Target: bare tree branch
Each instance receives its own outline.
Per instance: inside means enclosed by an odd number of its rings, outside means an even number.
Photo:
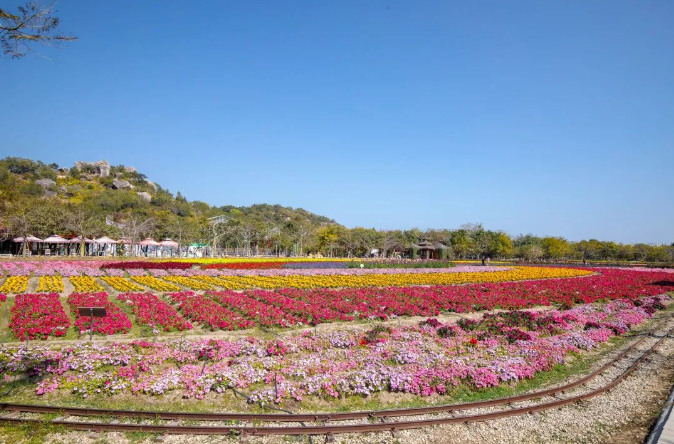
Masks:
[[[25,56],[28,51],[33,51],[30,45],[35,42],[46,46],[59,47],[65,42],[77,40],[77,36],[63,35],[57,32],[61,20],[54,16],[56,12],[55,3],[45,6],[36,1],[32,1],[23,6],[18,7],[19,14],[12,14],[7,10],[0,8],[0,44],[5,55],[15,59]]]

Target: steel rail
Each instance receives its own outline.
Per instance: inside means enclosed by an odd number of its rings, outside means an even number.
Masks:
[[[478,422],[538,412],[558,408],[600,395],[612,389],[630,374],[646,359],[655,351],[658,346],[674,331],[673,327],[619,375],[606,385],[586,393],[555,401],[495,412],[421,420],[378,423],[370,423],[350,425],[330,425],[275,427],[215,426],[146,425],[114,423],[78,422],[58,420],[46,421],[50,424],[60,426],[71,430],[92,431],[112,431],[125,432],[138,431],[154,433],[177,434],[196,434],[201,435],[216,434],[271,435],[327,435],[343,433],[390,432],[445,424]],[[46,423],[39,419],[27,419],[11,417],[0,417],[0,423],[9,424]],[[53,412],[63,411],[56,408]]]
[[[204,413],[190,412],[174,412],[134,410],[105,409],[10,403],[0,403],[0,411],[28,413],[53,413],[72,416],[103,416],[173,420],[212,421],[253,421],[276,422],[325,421],[342,421],[362,419],[413,416],[450,412],[497,406],[530,400],[562,393],[587,383],[607,370],[644,342],[671,319],[664,320],[638,340],[622,351],[611,360],[589,374],[577,380],[558,387],[508,397],[482,401],[403,409],[393,409],[347,412],[334,412],[287,414],[225,413],[215,412]]]

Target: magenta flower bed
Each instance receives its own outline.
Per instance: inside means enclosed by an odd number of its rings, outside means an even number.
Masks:
[[[37,395],[61,390],[70,390],[77,395],[86,396],[90,393],[160,395],[176,392],[184,397],[214,397],[232,388],[249,390],[251,402],[268,404],[314,397],[326,399],[369,396],[383,392],[399,392],[423,396],[451,394],[455,389],[478,389],[515,384],[564,363],[568,354],[589,350],[643,322],[664,306],[660,298],[644,298],[637,301],[626,299],[595,306],[583,305],[566,311],[552,310],[545,312],[506,312],[455,325],[445,325],[432,318],[415,326],[395,327],[380,326],[368,331],[342,331],[315,335],[311,331],[271,340],[248,337],[230,341],[218,340],[151,342],[141,341],[125,344],[69,346],[53,350],[38,346],[29,353],[39,362],[50,360],[50,367],[31,365],[23,360],[26,351],[18,347],[7,347],[0,352],[0,375],[34,372],[43,377],[36,387]]]
[[[505,309],[519,309],[543,305],[569,306],[623,298],[635,298],[658,295],[674,290],[674,283],[670,273],[644,272],[608,269],[600,269],[601,275],[570,279],[565,278],[530,281],[473,284],[452,286],[370,288],[326,289],[278,289],[275,293],[316,306],[360,318],[373,318],[386,319],[392,316],[434,316],[443,311],[458,312],[468,312],[498,308]]]
[[[108,294],[104,292],[98,293],[73,293],[68,296],[68,303],[76,319],[75,326],[81,334],[89,333],[91,329],[91,316],[80,316],[77,307],[102,307],[106,309],[106,317],[93,317],[93,329],[94,333],[106,335],[110,335],[118,333],[127,333],[131,330],[132,326],[131,322],[127,316],[119,307],[108,300]]]
[[[57,293],[50,294],[18,294],[15,299],[15,304],[11,309],[12,318],[10,323],[10,327],[16,337],[22,341],[29,339],[46,339],[50,336],[60,337],[65,335],[70,324],[70,320],[64,311]]]
[[[325,322],[331,322],[336,320],[345,321],[351,321],[355,317],[317,304],[311,304],[301,300],[285,296],[274,291],[256,290],[244,292],[246,296],[254,298],[267,304],[270,304],[296,316],[296,317],[304,319],[304,322],[313,325]]]
[[[188,319],[206,326],[213,330],[221,329],[226,330],[234,330],[254,327],[255,323],[239,314],[227,309],[221,305],[201,295],[198,295],[193,292],[185,291],[187,292],[167,293],[171,300],[178,305],[179,309]]]
[[[301,319],[274,306],[257,300],[242,293],[231,291],[209,291],[205,293],[214,300],[228,308],[241,313],[250,319],[254,320],[259,325],[270,327],[276,326],[283,327],[308,323],[305,316]]]
[[[191,324],[181,317],[174,308],[156,296],[150,293],[122,293],[117,296],[118,300],[122,301],[131,308],[136,318],[136,322],[141,325],[147,325],[156,328],[160,328],[165,331],[170,331],[175,330],[179,331],[190,330],[193,328]]]
[[[100,269],[162,269],[160,270],[177,269],[182,270],[191,268],[194,264],[185,262],[164,262],[142,261],[122,261],[120,262],[111,262],[102,264]]]

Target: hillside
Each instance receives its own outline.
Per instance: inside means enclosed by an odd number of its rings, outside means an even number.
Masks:
[[[223,223],[218,226],[219,234],[226,244],[229,236],[231,245],[246,243],[252,245],[272,235],[274,227],[290,234],[304,226],[312,231],[326,225],[337,225],[334,220],[307,211],[278,205],[258,204],[246,207],[226,206],[216,207],[200,201],[188,201],[178,191],[175,195],[132,167],[123,165],[111,166],[106,161],[90,162],[77,162],[71,168],[15,157],[8,157],[0,161],[0,218],[24,210],[29,206],[33,207],[31,234],[42,237],[68,231],[68,213],[85,211],[102,221],[97,231],[103,234],[122,236],[126,222],[132,218],[151,220],[151,227],[145,234],[160,238],[179,238],[183,241],[207,242],[212,236],[214,230],[208,222],[219,216],[226,216]],[[281,239],[276,242],[285,242],[288,249],[292,247],[291,239]]]

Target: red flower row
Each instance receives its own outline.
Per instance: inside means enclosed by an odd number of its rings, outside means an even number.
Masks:
[[[171,269],[180,269],[182,270],[191,268],[193,264],[186,262],[162,262],[140,261],[123,261],[119,262],[112,262],[101,265],[100,269],[162,269],[166,270]]]
[[[554,305],[564,307],[606,300],[652,296],[674,290],[671,274],[665,273],[603,269],[599,275],[580,278],[570,278],[520,282],[508,282],[451,286],[328,289],[281,289],[273,291],[251,290],[239,293],[228,291],[207,293],[217,304],[203,296],[196,296],[192,293],[179,293],[171,295],[174,301],[182,303],[181,310],[191,319],[204,323],[214,329],[246,328],[253,325],[286,326],[301,322],[312,324],[344,320],[375,318],[386,319],[392,316],[437,316],[441,311],[466,312],[498,308],[510,310],[522,309],[538,305]],[[246,319],[236,313],[240,313],[256,322]]]
[[[300,322],[307,323],[306,318],[301,320],[273,305],[266,304],[244,294],[232,291],[222,291],[218,292],[212,291],[205,293],[218,302],[226,307],[237,311],[249,318],[255,320],[258,325],[270,327],[275,326],[285,327],[299,324]]]
[[[132,326],[131,322],[125,313],[116,305],[108,300],[108,295],[104,292],[99,293],[73,293],[68,296],[68,303],[76,319],[74,324],[81,334],[87,333],[91,330],[92,320],[92,316],[79,316],[78,307],[101,307],[106,309],[106,315],[102,317],[93,317],[93,332],[105,335],[111,335],[117,333],[127,333],[131,330]]]
[[[273,305],[304,320],[304,322],[312,325],[325,322],[330,322],[334,320],[349,321],[354,320],[353,316],[320,305],[308,303],[304,301],[286,296],[273,291],[257,290],[243,292],[246,296],[254,298],[264,303]]]
[[[57,293],[50,294],[20,294],[15,297],[15,305],[11,308],[12,318],[10,323],[10,327],[16,337],[22,341],[29,339],[46,339],[51,335],[59,337],[65,335],[70,324],[70,320],[64,311]]]
[[[568,306],[606,300],[652,296],[674,290],[674,283],[670,273],[665,273],[602,269],[600,275],[578,278],[551,279],[535,281],[488,283],[454,286],[369,288],[365,289],[350,288],[346,289],[311,289],[307,290],[289,289],[278,290],[277,293],[314,305],[362,318],[375,317],[386,318],[391,315],[434,316],[441,311],[466,312],[498,308],[512,310],[541,305]]]
[[[154,327],[161,327],[164,331],[179,330],[177,331],[190,330],[193,328],[191,324],[181,317],[174,308],[156,296],[150,293],[123,293],[118,295],[117,299],[126,303],[132,310],[136,317],[137,323],[141,325],[148,325]]]
[[[255,323],[211,300],[203,296],[188,291],[186,292],[168,293],[168,295],[174,303],[179,304],[179,310],[189,319],[207,326],[213,330],[221,329],[226,330],[234,330],[254,327]]]
[[[263,269],[283,269],[285,262],[275,262],[271,261],[267,262],[262,261],[258,262],[243,262],[221,263],[206,264],[202,266],[202,269],[242,269],[246,270]]]

